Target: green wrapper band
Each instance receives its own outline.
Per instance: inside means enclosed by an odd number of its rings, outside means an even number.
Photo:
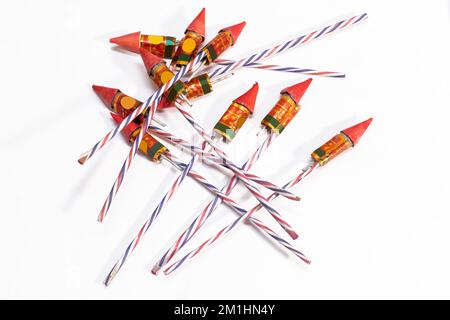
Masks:
[[[205,74],[198,77],[199,81],[202,87],[203,92],[205,95],[211,92],[212,92],[212,88],[208,79],[209,78],[207,74]]]
[[[234,138],[236,134],[232,129],[225,125],[219,122],[215,125],[214,130],[225,136],[228,140],[232,140]]]
[[[173,102],[184,89],[184,85],[183,82],[179,81],[177,81],[169,90],[167,93],[167,97],[170,102]]]

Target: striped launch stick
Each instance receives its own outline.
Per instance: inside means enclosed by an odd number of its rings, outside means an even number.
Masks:
[[[233,222],[224,228],[219,231],[216,235],[210,238],[204,242],[198,247],[190,252],[181,259],[177,261],[164,270],[164,273],[167,275],[179,268],[182,264],[191,259],[201,252],[205,248],[209,246],[215,242],[219,239],[227,234],[237,226],[241,222],[246,220],[250,217],[262,207],[260,203],[258,205],[252,208],[247,214],[243,215],[238,218]],[[289,188],[296,184],[311,173],[316,168],[318,164],[316,161],[305,167],[299,175],[290,181],[284,186],[287,188]],[[310,259],[300,252],[298,252],[298,257],[305,262],[309,264],[310,263]],[[272,200],[278,196],[274,192],[268,199]]]
[[[240,167],[232,163],[226,155],[217,145],[213,140],[197,122],[193,118],[189,113],[178,106],[176,107],[179,111],[194,128],[216,151],[223,159],[227,161],[227,165],[244,184],[250,192],[288,234],[294,240],[298,238],[298,235],[289,223],[283,219],[281,215],[258,190],[248,181],[255,181],[267,188],[281,195],[289,198],[291,193],[282,188],[269,186],[267,182],[259,179],[260,178],[254,179],[255,176],[251,174],[245,174]]]
[[[162,199],[150,216],[145,222],[137,234],[130,243],[127,247],[124,253],[121,257],[116,263],[111,270],[107,276],[105,280],[105,284],[107,287],[114,278],[121,268],[129,256],[135,249],[144,235],[159,215],[162,210],[164,206],[174,194],[177,189],[182,182],[190,171],[196,159],[195,155],[187,165],[186,165],[181,173],[174,182],[171,187]],[[145,130],[141,130],[141,132],[145,132]]]
[[[283,72],[287,72],[291,73],[302,74],[310,76],[315,76],[335,78],[345,78],[345,73],[329,71],[322,71],[309,68],[289,67],[282,66],[278,65],[273,65],[257,63],[250,63],[244,66],[247,67],[266,70],[268,70]],[[221,60],[217,60],[213,63],[220,65],[230,65],[236,61],[223,59]]]
[[[179,147],[183,150],[184,149],[188,150],[192,153],[196,153],[204,157],[209,159],[214,160],[214,165],[221,161],[216,154],[214,154],[204,149],[204,148],[193,145],[187,141],[174,135],[171,133],[161,128],[156,126],[150,125],[147,131],[152,134],[156,135],[174,145]],[[206,144],[206,141],[203,142]]]
[[[245,67],[253,63],[258,63],[262,60],[305,44],[311,41],[341,30],[359,23],[368,18],[368,14],[364,13],[338,22],[336,23],[295,38],[275,46],[254,54],[245,59],[238,60],[228,65],[219,67],[213,70],[209,74],[211,79],[215,77],[235,70],[241,67]]]
[[[124,253],[111,270],[105,280],[105,285],[109,285],[121,268],[127,259],[135,249],[141,240],[143,236],[149,229],[152,224],[161,213],[164,206],[171,198],[186,176],[187,174],[194,179],[210,191],[215,194],[228,206],[242,216],[248,212],[248,211],[238,205],[236,201],[221,191],[207,180],[204,176],[193,170],[192,167],[197,158],[196,154],[187,165],[182,162],[175,156],[167,152],[164,155],[167,159],[182,171],[180,175],[158,205],[149,218],[139,230],[137,234],[130,243]],[[282,243],[289,243],[278,235],[275,232],[271,231]]]
[[[197,217],[166,252],[154,266],[152,269],[152,273],[156,275],[162,267],[169,263],[174,256],[197,232],[220,204],[221,203],[220,198],[216,196],[213,200],[209,202]],[[244,170],[248,171],[270,145],[275,135],[270,134],[243,166]],[[277,241],[281,238],[272,230],[254,217],[250,217],[253,226],[255,226],[262,231]],[[238,180],[236,176],[233,176],[228,183],[222,189],[228,196],[237,184]]]
[[[289,199],[298,201],[300,198],[292,193],[287,191],[282,188],[275,185],[252,174],[249,174],[243,171],[239,166],[235,165],[231,159],[227,155],[217,144],[207,132],[203,129],[199,123],[195,121],[191,114],[184,109],[177,105],[176,106],[177,109],[191,125],[202,137],[205,140],[212,146],[217,153],[224,161],[228,168],[232,170],[244,184],[245,184],[256,189],[255,185],[251,181],[255,182],[264,187],[278,193],[283,196]]]
[[[114,183],[106,199],[98,216],[98,221],[102,223],[107,214],[111,205],[112,201],[118,192],[126,173],[130,167],[132,161],[136,155],[147,127],[149,127],[152,120],[158,104],[162,95],[176,80],[181,78],[187,71],[192,69],[192,66],[196,63],[200,63],[200,60],[194,59],[188,66],[181,68],[179,73],[178,73],[168,82],[164,85],[144,103],[136,109],[127,117],[112,131],[115,134],[111,135],[107,134],[104,139],[104,142],[100,141],[101,148],[108,141],[130,123],[140,112],[135,113],[142,107],[142,111],[147,110],[147,115],[142,124],[140,132],[133,143],[128,155],[124,162]],[[91,151],[82,156],[83,160],[79,163],[83,163],[93,155],[97,149],[98,142]]]

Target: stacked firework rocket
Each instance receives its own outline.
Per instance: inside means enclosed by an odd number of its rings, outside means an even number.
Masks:
[[[224,150],[223,144],[230,144],[248,119],[253,115],[259,90],[258,83],[249,84],[245,91],[239,92],[211,130],[204,129],[189,112],[185,106],[192,106],[192,100],[211,94],[219,82],[224,81],[243,67],[282,72],[297,73],[304,76],[340,78],[346,77],[343,73],[317,70],[309,68],[262,64],[262,60],[367,20],[367,13],[345,19],[238,60],[223,60],[218,57],[237,43],[246,23],[242,22],[222,29],[205,45],[205,9],[202,9],[186,29],[181,40],[171,36],[151,35],[138,32],[114,38],[109,41],[124,49],[139,54],[150,79],[160,88],[145,101],[140,101],[115,88],[93,85],[94,90],[109,109],[118,126],[108,133],[78,159],[82,165],[120,133],[130,142],[131,148],[99,213],[98,220],[102,223],[106,218],[114,198],[118,192],[132,161],[139,150],[155,163],[167,161],[180,172],[161,200],[136,233],[106,277],[105,284],[109,285],[158,217],[162,214],[165,206],[187,177],[194,180],[212,194],[213,198],[157,261],[151,270],[155,276],[162,270],[165,275],[170,274],[218,240],[224,237],[244,221],[256,229],[282,249],[290,253],[309,265],[310,259],[290,242],[299,236],[283,214],[271,201],[279,196],[295,201],[301,200],[290,189],[309,175],[341,153],[357,144],[371,122],[371,118],[343,130],[311,153],[310,162],[283,185],[278,185],[268,179],[251,173],[251,168],[273,142],[286,128],[300,110],[302,97],[306,94],[313,78],[308,78],[271,93],[279,97],[277,102],[261,121],[260,142],[244,164],[237,164]],[[237,214],[236,219],[183,256],[177,258],[178,252],[184,248],[223,202]],[[165,108],[175,108],[203,139],[203,144],[197,145],[173,134],[157,116],[156,112],[164,112]],[[194,165],[200,158],[211,168],[231,173],[228,183],[221,187],[206,178]],[[231,192],[238,183],[242,184],[257,202],[253,208],[245,208],[231,196]],[[287,234],[279,234],[254,214],[262,208]],[[192,157],[186,163],[168,150],[166,144],[179,148]],[[271,190],[269,196],[263,195],[262,188]]]

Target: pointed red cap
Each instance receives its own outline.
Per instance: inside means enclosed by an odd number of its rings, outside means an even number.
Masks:
[[[246,23],[245,21],[238,24],[230,26],[219,31],[228,31],[231,35],[233,39],[233,45],[237,40],[242,30],[245,27]]]
[[[139,53],[140,47],[140,36],[141,32],[134,32],[136,33],[132,33],[110,39],[110,43],[113,43],[127,50],[137,53]]]
[[[355,144],[356,145],[361,137],[365,132],[368,127],[371,123],[373,119],[374,118],[372,118],[367,119],[367,120],[348,128],[341,131],[343,133],[352,141],[354,147]]]
[[[122,130],[122,132],[126,138],[129,138],[134,131],[140,127],[139,125],[134,122],[132,122]],[[118,124],[120,124],[124,118],[112,112],[110,113],[112,117],[116,122]]]
[[[201,11],[186,29],[186,31],[191,31],[201,35],[204,37],[205,37],[205,9],[204,7]]]
[[[101,99],[108,107],[112,107],[112,103],[115,96],[119,90],[119,89],[112,88],[94,85],[92,85],[92,88]]]
[[[310,78],[305,81],[296,84],[292,86],[288,87],[284,89],[279,93],[283,94],[286,93],[298,104],[301,99],[312,81],[312,78]]]
[[[249,90],[239,97],[234,100],[234,102],[238,103],[244,106],[252,113],[254,112],[254,109],[257,95],[259,90],[259,86],[257,82],[255,82],[255,83]]]
[[[145,49],[141,49],[140,52],[141,57],[148,72],[151,72],[154,66],[159,63],[164,61],[163,59],[153,54],[149,51]]]

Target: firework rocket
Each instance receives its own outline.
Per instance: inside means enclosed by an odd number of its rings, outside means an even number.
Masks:
[[[179,67],[188,64],[193,56],[197,53],[199,49],[205,38],[205,10],[204,7],[197,16],[186,29],[184,37],[180,41],[174,56],[170,65]]]

